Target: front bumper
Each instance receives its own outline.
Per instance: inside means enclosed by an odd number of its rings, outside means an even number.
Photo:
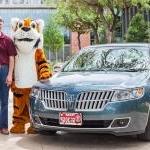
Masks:
[[[149,113],[149,103],[145,102],[142,100],[136,100],[120,102],[112,102],[107,104],[105,108],[101,111],[83,112],[81,112],[83,117],[83,123],[84,125],[80,127],[74,126],[65,126],[59,125],[59,115],[60,111],[57,111],[46,109],[42,101],[38,100],[37,101],[34,97],[30,97],[30,115],[32,122],[33,126],[38,130],[47,130],[66,131],[70,132],[91,133],[108,133],[116,135],[128,135],[139,134],[144,132],[148,121]],[[125,123],[123,127],[118,125],[117,127],[113,125],[116,120],[121,120],[119,119],[126,120],[126,125]],[[88,121],[88,125],[86,124]],[[44,118],[44,123],[43,121]]]

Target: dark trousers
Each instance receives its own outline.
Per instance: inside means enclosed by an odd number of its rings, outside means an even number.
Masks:
[[[0,129],[3,128],[8,128],[8,100],[9,92],[9,88],[6,83],[6,78],[8,74],[8,67],[7,65],[3,65],[1,66],[0,67]]]

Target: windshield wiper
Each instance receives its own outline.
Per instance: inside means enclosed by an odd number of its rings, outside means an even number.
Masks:
[[[131,69],[116,69],[111,71],[113,71],[126,72],[140,72],[148,70],[143,68],[139,69],[129,68]]]
[[[81,72],[86,71],[88,70],[64,70],[61,72]]]
[[[148,70],[143,68],[141,69],[136,69],[130,68],[132,69],[96,69],[82,70],[64,70],[61,72],[86,72],[93,71],[91,72],[98,71],[104,71],[106,72],[109,71],[107,72],[111,71],[124,72],[140,72]]]
[[[106,69],[90,69],[87,71],[109,71]]]

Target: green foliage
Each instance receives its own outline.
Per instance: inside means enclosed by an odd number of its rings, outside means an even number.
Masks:
[[[149,9],[150,9],[150,1],[148,0],[132,0],[132,4],[135,5],[140,5],[142,6],[140,7],[146,9],[144,8]]]
[[[129,42],[143,42],[147,41],[148,37],[148,33],[147,30],[148,32],[148,27],[147,23],[144,19],[144,16],[142,14],[138,13],[132,18],[132,19],[130,23],[126,37],[126,41]]]
[[[47,24],[45,29],[44,32],[44,47],[49,50],[53,52],[57,52],[63,47],[64,43],[64,38],[60,31],[59,27],[58,26],[54,21],[54,20],[51,19],[53,18],[49,18],[48,24]]]
[[[61,1],[58,6],[58,11],[56,15],[56,21],[57,23],[70,29],[71,31],[81,33],[79,34],[83,34],[90,31],[90,27],[87,23],[86,25],[86,20],[88,20],[92,19],[92,15],[94,15],[89,11],[87,9],[83,4],[82,6],[82,2],[83,1],[79,2],[76,0],[71,0],[67,1],[61,0]]]
[[[106,37],[105,39],[106,31],[106,30],[104,26],[102,26],[98,28],[98,31],[100,39],[100,43],[102,44],[106,43]]]
[[[106,33],[105,31],[107,43],[108,42],[112,42],[113,41],[114,33],[117,27],[120,23],[120,18],[122,11],[123,8],[128,8],[134,6],[139,6],[141,11],[143,7],[144,8],[149,9],[150,4],[149,0],[60,0],[58,7],[58,11],[56,19],[59,24],[64,26],[68,28],[72,31],[78,32],[80,34],[91,31],[95,33],[96,41],[97,44],[100,43],[99,28],[105,27]]]
[[[59,25],[64,26],[73,32],[77,32],[78,34],[78,46],[80,50],[81,48],[81,42],[80,38],[81,34],[83,34],[88,33],[91,29],[91,23],[90,25],[89,20],[91,20],[90,22],[92,21],[93,17],[93,13],[83,5],[82,1],[74,0],[64,1],[66,0],[61,0],[61,1],[58,6],[58,11],[55,18],[56,21]]]
[[[56,7],[59,0],[42,0],[42,3],[48,6],[51,6]]]
[[[97,30],[99,25],[98,24],[100,21],[99,16],[100,15],[94,12],[96,11],[86,5],[85,2],[84,2],[80,0],[68,0],[70,1],[61,0],[61,1],[58,6],[58,11],[56,17],[56,19],[57,23],[63,26],[64,26],[74,32],[78,32],[78,34],[82,34],[90,32],[92,30]]]
[[[148,28],[147,32],[148,36],[148,40],[147,38],[148,43],[150,43],[150,21],[148,24]]]

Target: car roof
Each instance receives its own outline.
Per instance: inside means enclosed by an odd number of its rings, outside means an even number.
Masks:
[[[86,48],[92,48],[105,47],[146,47],[150,48],[150,43],[113,43],[111,44],[102,44],[89,46]]]

